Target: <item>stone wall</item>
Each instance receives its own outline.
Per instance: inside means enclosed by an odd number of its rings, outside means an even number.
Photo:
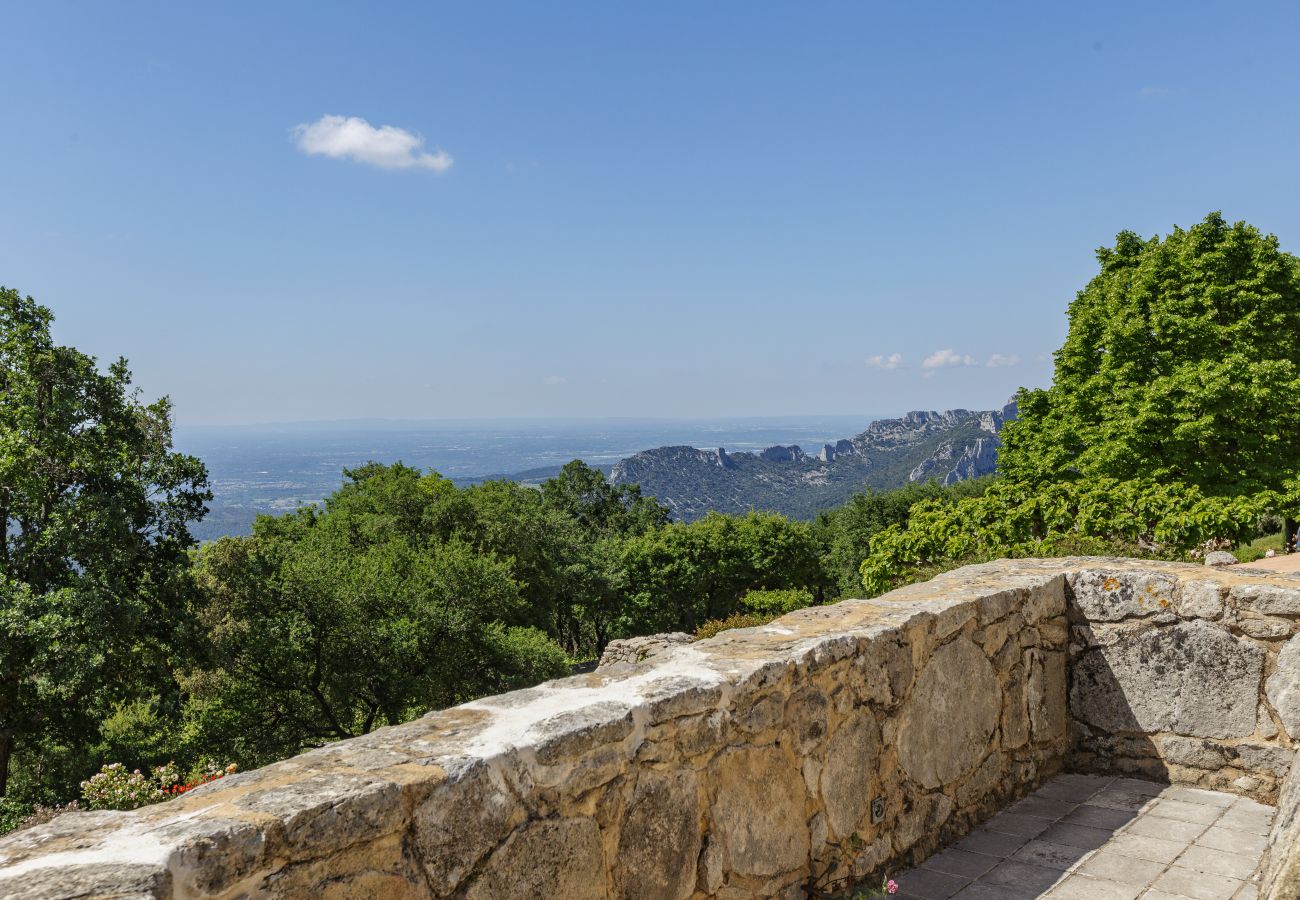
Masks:
[[[631,667],[669,655],[676,646],[692,643],[694,638],[688,633],[675,632],[615,640],[609,643],[601,657],[596,671],[612,674],[629,670]]]
[[[1269,841],[1261,867],[1261,883],[1260,896],[1266,900],[1294,900],[1300,896],[1300,764],[1294,764],[1281,791],[1277,814],[1269,836]],[[1296,759],[1300,762],[1300,752]]]
[[[1070,621],[1070,702],[1073,731],[1069,768],[1080,771],[1118,772],[1239,793],[1267,803],[1276,803],[1280,786],[1290,770],[1300,726],[1300,582],[1265,573],[1115,560],[1095,563],[1067,575]]]
[[[640,662],[622,657],[609,669],[467,704],[204,786],[181,797],[131,813],[74,813],[0,839],[0,897],[453,897],[680,898],[803,897],[807,883],[846,871],[884,873],[914,863],[1068,764],[1166,776],[1267,798],[1285,776],[1284,749],[1294,755],[1297,705],[1294,582],[1181,566],[1108,560],[1009,561],[968,568],[879,598],[801,610],[760,628],[732,631],[695,644],[665,643]],[[1286,853],[1274,852],[1271,865],[1285,871]]]

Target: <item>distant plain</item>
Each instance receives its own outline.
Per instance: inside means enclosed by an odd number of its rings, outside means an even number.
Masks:
[[[209,515],[193,529],[201,540],[248,532],[257,513],[279,514],[322,500],[341,485],[343,469],[374,461],[389,463],[400,461],[422,469],[432,469],[462,484],[505,476],[538,482],[574,458],[605,469],[639,451],[662,446],[724,447],[730,452],[757,451],[769,446],[797,444],[812,455],[824,444],[859,433],[873,420],[898,413],[704,419],[502,419],[407,421],[378,420],[177,427],[176,449],[199,456],[207,464],[214,494]]]

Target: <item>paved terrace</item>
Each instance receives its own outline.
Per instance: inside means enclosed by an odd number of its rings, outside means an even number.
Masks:
[[[998,814],[950,848],[927,859],[919,868],[898,876],[901,900],[1028,900],[1041,897],[1059,900],[1253,900],[1258,894],[1256,874],[1276,812],[1273,807],[1227,793],[1123,778],[1071,774],[1057,777],[1031,795]]]

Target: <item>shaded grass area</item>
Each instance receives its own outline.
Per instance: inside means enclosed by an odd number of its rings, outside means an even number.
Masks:
[[[1251,562],[1265,557],[1267,551],[1271,549],[1279,556],[1283,551],[1283,536],[1281,531],[1274,534],[1258,538],[1237,548],[1232,551],[1241,563]]]

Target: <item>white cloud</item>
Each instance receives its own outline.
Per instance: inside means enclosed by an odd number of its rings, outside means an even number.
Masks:
[[[1021,361],[1019,355],[1005,355],[998,353],[994,353],[988,359],[986,366],[992,368],[1013,366],[1017,365]]]
[[[874,355],[867,358],[866,362],[868,366],[889,370],[898,369],[903,363],[903,358],[900,353],[896,352],[887,356],[883,355]]]
[[[560,375],[550,375],[543,378],[543,383],[548,386],[561,385],[568,382],[568,378]]]
[[[958,366],[972,366],[976,364],[974,358],[968,355],[957,354],[950,348],[935,351],[922,361],[922,369],[934,369]]]
[[[453,157],[438,147],[433,153],[424,151],[424,140],[421,136],[387,124],[376,128],[362,118],[325,115],[314,123],[296,125],[292,131],[298,148],[308,155],[321,155],[336,159],[345,159],[386,169],[425,169],[438,173],[446,172],[453,164]]]

